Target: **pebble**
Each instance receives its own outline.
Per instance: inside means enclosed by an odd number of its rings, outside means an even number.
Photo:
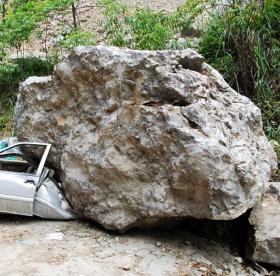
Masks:
[[[204,267],[200,267],[199,270],[199,271],[206,272],[208,271],[208,268]]]
[[[130,266],[128,265],[124,265],[126,266],[122,266],[122,269],[125,271],[129,271],[130,270]]]
[[[235,260],[236,261],[240,263],[244,262],[243,261],[241,257],[236,257],[234,258]]]
[[[185,44],[186,43],[186,39],[184,38],[179,38],[177,42],[179,43],[177,44]]]
[[[160,247],[161,246],[161,242],[157,241],[155,245],[157,246],[155,247]]]
[[[223,275],[223,270],[221,269],[215,269],[216,274],[221,275]]]
[[[191,246],[191,242],[187,241],[185,241],[184,244],[190,246]]]
[[[228,272],[231,272],[231,269],[228,265],[224,264],[223,267],[224,270]]]
[[[142,90],[141,93],[142,96],[147,96],[149,94],[147,90]]]

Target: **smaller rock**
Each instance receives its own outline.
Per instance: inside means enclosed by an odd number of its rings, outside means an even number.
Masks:
[[[229,272],[231,271],[230,267],[226,264],[224,264],[223,267],[224,271]]]
[[[129,265],[126,265],[121,268],[125,271],[129,271],[130,269]]]
[[[149,95],[148,91],[146,90],[142,90],[141,93],[142,96],[145,97]]]
[[[206,272],[208,271],[208,268],[204,267],[200,267],[199,270],[199,271]]]
[[[234,260],[239,263],[242,263],[243,261],[241,257],[235,257]]]
[[[191,246],[192,245],[190,241],[186,241],[185,240],[184,245]]]
[[[223,270],[221,269],[215,269],[216,274],[219,275],[223,275]]]
[[[247,252],[248,257],[255,261],[260,262],[268,263],[276,266],[280,266],[280,182],[278,183],[271,183],[268,190],[263,199],[252,211],[249,220],[254,229],[254,234],[250,237],[250,241]]]
[[[96,242],[99,244],[103,241],[101,240],[103,239],[99,238],[95,240],[97,241]]]
[[[185,44],[186,43],[186,39],[184,38],[179,38],[177,42],[179,43],[177,44]]]
[[[106,108],[105,110],[110,113],[114,111],[118,108],[118,104],[115,102],[111,103],[109,103],[109,104]]]
[[[157,241],[155,245],[157,246],[155,247],[160,247],[161,246],[161,242]]]

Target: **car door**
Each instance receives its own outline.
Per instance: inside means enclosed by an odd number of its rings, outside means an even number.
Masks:
[[[19,143],[0,151],[0,163],[10,162],[10,165],[19,161],[6,160],[12,156],[16,156],[22,158],[27,163],[32,163],[35,168],[34,173],[27,173],[10,171],[0,170],[0,213],[6,213],[30,216],[34,215],[33,214],[33,206],[35,194],[43,173],[44,167],[50,148],[50,144],[30,143]],[[19,151],[13,152],[14,148],[20,148],[20,146],[44,147],[44,151],[39,164],[38,161],[35,165],[29,157]]]
[[[36,190],[36,184],[39,178],[38,176],[29,174],[0,171],[0,212],[3,213],[16,214],[20,215],[33,216],[33,205],[34,197]]]

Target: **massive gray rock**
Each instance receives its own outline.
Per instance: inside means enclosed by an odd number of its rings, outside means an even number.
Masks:
[[[249,220],[253,228],[252,234],[248,250],[248,257],[258,262],[270,263],[271,264],[280,267],[280,182],[276,183],[271,183],[267,193],[265,195],[262,200],[252,211]]]
[[[272,147],[263,133],[260,110],[247,98],[234,91],[217,71],[204,62],[202,57],[190,49],[179,51],[136,51],[111,47],[98,46],[96,47],[78,47],[61,64],[57,65],[52,76],[28,78],[21,86],[16,109],[16,131],[20,140],[42,141],[53,143],[52,164],[61,172],[62,183],[68,197],[78,214],[95,220],[108,229],[116,229],[123,230],[133,226],[154,223],[160,220],[184,217],[206,218],[217,220],[228,220],[236,218],[259,202],[271,174],[276,166],[276,158]]]

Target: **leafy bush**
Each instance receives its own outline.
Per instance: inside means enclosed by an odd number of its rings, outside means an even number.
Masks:
[[[4,112],[0,112],[0,137],[4,137],[13,136],[13,128],[12,119],[14,110],[14,106],[13,103],[10,103],[7,107],[6,105]],[[1,102],[1,98],[0,100]]]
[[[225,11],[218,13],[212,15],[208,26],[202,36],[200,47],[200,53],[204,55],[207,61],[223,74],[226,80],[239,92],[249,97],[261,108],[262,112],[265,132],[275,146],[278,156],[278,161],[280,158],[280,75],[280,30],[279,26],[280,16],[280,2],[277,0],[268,0],[264,1],[252,0],[243,5],[233,2]]]
[[[0,67],[0,92],[1,90],[0,99],[0,132],[6,129],[6,130],[10,129],[11,125],[11,119],[13,112],[13,107],[15,102],[16,96],[16,92],[18,89],[19,83],[31,76],[37,75],[35,76],[49,75],[53,69],[53,65],[47,61],[42,60],[37,58],[21,58],[14,61],[14,63],[5,64]]]
[[[83,31],[79,29],[74,29],[69,33],[59,42],[59,46],[64,50],[67,52],[71,51],[74,47],[82,45],[87,45],[87,46],[91,45],[95,45],[95,41],[94,38],[93,33],[87,31]]]
[[[168,42],[173,38],[176,33],[180,33],[184,29],[189,28],[191,23],[187,14],[178,12],[170,15],[162,11],[155,11],[145,8],[139,8],[129,11],[126,5],[121,5],[114,0],[100,0],[100,3],[104,6],[105,24],[105,31],[107,35],[108,43],[112,45],[137,49],[159,50],[166,49]]]
[[[19,83],[28,77],[34,75],[40,76],[49,74],[53,69],[52,61],[50,62],[35,58],[24,58],[18,59],[14,62],[10,62],[7,56],[9,52],[15,48],[20,52],[24,43],[28,42],[31,36],[38,28],[39,24],[47,19],[49,15],[55,12],[60,13],[64,11],[72,5],[72,10],[75,2],[74,0],[14,0],[12,1],[2,1],[2,12],[0,22],[0,89],[1,93],[0,98],[0,131],[9,128],[11,125],[12,110],[14,105],[16,92],[18,88]],[[86,42],[92,44],[92,39],[88,33],[75,29],[61,43],[61,48],[66,51],[71,49],[75,45]]]
[[[162,12],[155,12],[148,9],[137,9],[134,14],[126,16],[124,22],[129,26],[130,36],[128,42],[133,48],[154,50],[159,49],[165,49],[166,44],[171,37],[172,39],[174,28],[176,28],[176,22],[173,17],[168,16]]]
[[[4,58],[5,54],[5,48],[14,47],[19,49],[24,42],[27,42],[33,32],[39,23],[43,21],[50,13],[56,10],[66,9],[68,7],[73,3],[73,0],[43,0],[39,1],[35,0],[13,0],[4,18],[0,22],[0,60]]]

